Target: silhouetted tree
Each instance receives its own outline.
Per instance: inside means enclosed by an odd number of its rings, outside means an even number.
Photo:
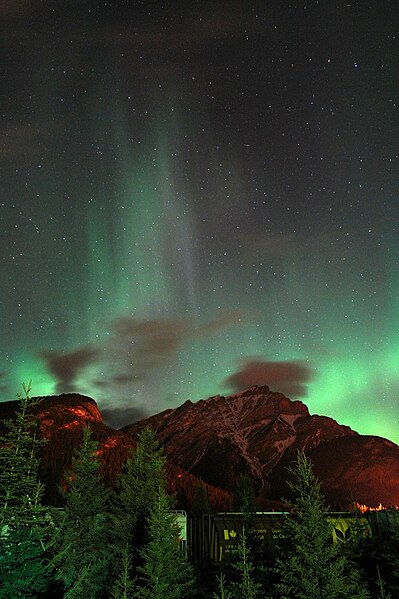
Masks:
[[[65,598],[95,599],[103,592],[107,578],[110,556],[106,510],[108,493],[105,489],[99,472],[100,464],[96,454],[98,444],[91,439],[91,432],[89,426],[83,430],[83,440],[80,449],[76,452],[72,465],[65,478],[66,489],[65,493],[65,513],[60,533],[60,543],[52,562],[55,569],[55,579],[63,582],[65,590]]]
[[[33,409],[39,402],[30,397],[31,381],[27,386],[23,383],[23,394],[18,394],[19,404],[15,417],[5,421],[6,433],[0,439],[0,597],[30,597],[46,589],[49,583],[49,571],[47,565],[47,550],[53,533],[48,508],[42,505],[42,500],[44,488],[38,476],[40,458],[39,453],[40,448],[45,441],[39,438],[39,425],[33,414]]]
[[[145,427],[139,434],[136,449],[131,452],[118,479],[116,492],[113,497],[112,506],[112,516],[115,542],[123,549],[127,542],[131,548],[138,544],[142,543],[146,520],[149,514],[149,510],[158,495],[159,487],[164,485],[166,459],[158,443],[155,432],[149,427]]]
[[[257,510],[257,506],[255,498],[255,492],[253,480],[248,474],[239,474],[235,495],[235,502],[238,509],[243,513],[245,519],[245,523],[248,529],[252,519]]]
[[[377,579],[376,583],[378,587],[379,591],[378,599],[392,599],[392,597],[390,593],[386,591],[386,584],[384,580],[382,578],[380,574],[379,568],[377,566]]]
[[[232,583],[231,586],[232,595],[233,599],[257,599],[261,597],[264,599],[265,595],[261,592],[261,585],[257,579],[257,575],[254,564],[251,549],[248,543],[247,531],[244,524],[240,538],[238,546],[238,559],[233,565],[233,567],[239,575],[238,581]]]
[[[236,558],[233,562],[230,574],[232,579],[237,578],[234,580],[227,581],[224,572],[218,577],[219,589],[219,594],[214,593],[215,599],[267,599],[262,589],[262,585],[259,580],[259,572],[255,566],[251,549],[248,543],[247,531],[244,523],[237,548],[237,554]]]
[[[380,589],[380,593],[382,597],[386,596],[399,597],[399,514],[396,512],[390,512],[391,522],[391,528],[385,535],[383,540],[379,542],[378,553],[380,560],[380,564],[376,566],[378,570],[377,584]]]
[[[247,474],[241,474],[238,479],[236,494],[236,504],[238,508],[242,513],[244,518],[243,529],[245,550],[253,565],[253,571],[256,577],[252,577],[260,584],[261,579],[263,584],[266,584],[267,576],[269,572],[269,561],[266,550],[264,539],[257,535],[254,524],[257,508],[253,478]]]
[[[170,500],[161,485],[157,497],[152,505],[148,521],[148,530],[149,542],[140,552],[144,564],[138,568],[140,587],[137,592],[137,596],[141,599],[184,599],[193,593],[194,578],[192,568],[188,563],[180,545],[180,529],[175,514],[170,511]]]
[[[211,511],[207,492],[202,481],[203,480],[199,480],[197,486],[193,499],[191,509],[191,514],[194,516],[200,516],[204,514],[209,514]]]
[[[147,535],[147,520],[152,506],[159,493],[159,488],[165,486],[165,471],[166,459],[158,443],[155,432],[149,427],[145,427],[139,434],[136,449],[131,451],[118,479],[116,492],[112,495],[111,508],[112,530],[112,578],[117,581],[120,577],[121,568],[127,567],[129,580],[134,580],[137,566],[140,562],[139,549],[144,545]],[[127,566],[125,560],[126,546],[128,546],[128,559]]]
[[[294,476],[293,482],[288,483],[296,498],[292,506],[293,514],[285,519],[281,531],[285,542],[281,543],[279,554],[276,560],[276,571],[280,580],[276,586],[278,599],[319,599],[323,598],[334,599],[367,599],[369,595],[359,573],[340,550],[337,544],[332,544],[332,528],[324,515],[326,510],[318,479],[313,474],[311,465],[304,453],[298,452],[295,466],[289,470]]]
[[[233,597],[230,590],[229,590],[225,575],[222,571],[221,574],[217,577],[218,585],[218,593],[216,592],[215,591],[213,595],[214,599],[233,599]]]
[[[111,594],[112,599],[134,599],[136,596],[134,583],[131,578],[131,558],[127,542],[124,549],[123,549],[119,564],[119,571],[112,589]]]

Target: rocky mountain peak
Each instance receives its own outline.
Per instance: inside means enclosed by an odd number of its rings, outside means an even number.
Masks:
[[[261,498],[276,500],[290,496],[286,484],[287,468],[299,449],[307,453],[321,482],[328,504],[344,509],[354,500],[370,505],[399,505],[399,449],[396,444],[379,437],[362,435],[326,416],[310,415],[307,407],[300,401],[292,401],[280,393],[275,393],[266,386],[253,386],[242,392],[227,397],[219,395],[195,402],[189,401],[118,430],[112,429],[104,424],[95,401],[88,397],[77,394],[41,398],[37,410],[42,430],[48,441],[44,449],[43,466],[47,479],[53,486],[55,496],[60,475],[70,462],[74,449],[81,443],[83,427],[89,423],[95,437],[100,443],[99,453],[107,479],[113,481],[142,428],[149,425],[155,430],[168,458],[171,472],[185,472],[184,477],[171,475],[171,480],[185,486],[191,476],[188,493],[192,497],[192,488],[197,477],[207,484],[234,493],[240,473],[251,477]],[[0,403],[0,418],[11,418],[18,402]],[[226,505],[226,497],[222,496],[221,502]]]
[[[327,501],[332,505],[346,506],[355,498],[362,503],[374,504],[376,496],[384,505],[399,504],[399,494],[397,487],[389,482],[399,480],[399,447],[378,437],[368,438],[326,416],[310,415],[307,407],[300,401],[293,401],[279,393],[272,392],[268,386],[253,386],[246,390],[228,397],[218,395],[193,403],[189,401],[178,407],[123,429],[135,439],[140,429],[148,423],[154,428],[171,462],[192,473],[208,483],[235,491],[239,474],[245,473],[252,477],[261,497],[277,499],[289,495],[289,489],[283,484],[287,476],[287,466],[295,457],[298,450],[304,451],[310,456],[316,472],[322,482]],[[373,450],[374,462],[367,462],[371,446]],[[389,463],[384,463],[384,456],[389,454]]]

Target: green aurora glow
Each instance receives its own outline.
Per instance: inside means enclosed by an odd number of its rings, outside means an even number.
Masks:
[[[282,388],[275,388],[266,375],[259,381],[277,391],[300,384],[306,392],[291,397],[305,401],[311,413],[326,414],[362,433],[380,435],[399,442],[398,206],[396,180],[389,159],[397,146],[388,105],[381,108],[381,97],[392,97],[385,73],[394,64],[387,48],[383,75],[365,64],[374,88],[346,56],[367,54],[367,48],[348,35],[342,50],[335,49],[336,72],[328,76],[329,61],[322,42],[314,42],[315,59],[292,72],[304,41],[293,34],[293,59],[278,61],[279,45],[267,47],[272,60],[266,63],[262,52],[268,38],[257,30],[250,52],[241,33],[195,38],[191,50],[199,63],[187,60],[174,33],[156,33],[160,48],[153,47],[151,25],[146,22],[139,51],[127,33],[112,42],[84,16],[75,32],[79,51],[72,49],[69,32],[61,31],[58,42],[45,42],[33,64],[29,49],[36,43],[30,37],[22,53],[24,68],[19,102],[9,100],[15,145],[2,157],[10,172],[3,182],[5,194],[0,209],[4,225],[1,302],[1,401],[14,398],[22,382],[31,378],[36,396],[74,390],[91,396],[106,410],[137,408],[138,416],[176,406],[184,401],[237,392],[228,380],[251,360],[263,363],[264,372],[270,372],[274,363],[301,364],[308,377],[283,381]],[[386,118],[386,127],[378,118],[378,106]],[[344,75],[345,89],[335,82]],[[33,150],[26,152],[27,139]]]

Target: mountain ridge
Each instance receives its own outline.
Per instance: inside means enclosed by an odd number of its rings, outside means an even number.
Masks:
[[[298,450],[305,451],[311,460],[316,474],[320,480],[328,503],[335,507],[347,507],[351,501],[373,505],[399,505],[399,447],[393,442],[381,437],[363,435],[327,416],[311,415],[306,405],[300,401],[293,401],[279,393],[273,392],[266,386],[254,386],[231,396],[218,395],[195,402],[189,401],[116,430],[104,423],[96,402],[92,398],[78,394],[41,397],[37,408],[42,434],[49,440],[43,455],[43,470],[54,501],[57,495],[56,488],[63,471],[70,463],[74,449],[79,446],[83,427],[89,423],[97,440],[105,478],[112,487],[129,452],[135,445],[141,429],[149,425],[154,429],[168,459],[170,485],[180,493],[184,507],[189,507],[199,479],[203,482],[214,497],[214,509],[226,509],[232,505],[232,498],[240,475],[250,475],[259,498],[273,509],[273,503],[284,497],[290,500],[290,493],[286,483],[288,466],[295,457]],[[19,403],[15,401],[0,403],[0,418],[9,416]]]
[[[144,425],[149,424],[156,430],[170,460],[210,483],[234,491],[238,474],[247,474],[251,476],[261,497],[276,500],[290,497],[290,491],[286,484],[287,468],[299,449],[305,451],[311,459],[316,474],[320,480],[328,503],[338,508],[347,507],[353,500],[370,505],[399,505],[399,448],[395,443],[382,437],[363,435],[327,416],[309,414],[307,406],[300,401],[292,401],[280,393],[271,392],[267,386],[253,386],[243,392],[228,397],[216,396],[195,403],[186,402],[177,408],[163,412],[123,428],[125,432],[135,437]]]

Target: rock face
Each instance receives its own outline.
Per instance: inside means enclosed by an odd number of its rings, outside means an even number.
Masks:
[[[345,437],[341,439],[334,439],[326,443],[320,444],[316,449],[308,454],[314,465],[314,472],[324,483],[326,497],[329,503],[337,502],[342,505],[349,499],[371,506],[376,506],[380,503],[385,506],[399,505],[399,449],[396,444],[381,437],[361,435],[353,437]]]
[[[39,422],[41,434],[47,441],[43,448],[40,477],[45,484],[45,500],[52,505],[61,505],[62,499],[59,490],[65,472],[70,467],[75,450],[79,448],[82,441],[82,431],[84,427],[90,426],[93,438],[98,442],[98,456],[102,464],[102,474],[107,485],[113,487],[131,449],[135,446],[135,440],[124,432],[105,425],[96,403],[92,398],[78,394],[64,394],[59,396],[50,396],[34,398],[39,402],[33,411]],[[167,471],[168,488],[175,496],[181,509],[189,509],[197,488],[199,480],[183,470],[168,464]],[[204,484],[212,507],[215,511],[224,511],[230,509],[232,504],[232,495],[227,491]],[[18,401],[0,402],[0,435],[6,432],[1,420],[13,418],[18,407]]]
[[[35,412],[39,417],[41,428],[45,436],[52,435],[55,430],[62,429],[72,429],[76,426],[82,426],[82,422],[102,423],[102,417],[94,400],[89,397],[78,394],[72,393],[55,396],[51,396],[35,397],[34,400],[38,402]],[[15,400],[0,403],[0,420],[11,418],[14,415],[19,403]]]
[[[97,441],[105,478],[111,486],[143,426],[149,425],[155,430],[168,458],[170,487],[182,500],[181,506],[187,509],[195,493],[197,478],[201,478],[212,496],[214,509],[228,509],[231,493],[235,491],[239,474],[246,473],[252,477],[261,498],[275,501],[291,497],[287,483],[287,468],[295,457],[297,450],[304,450],[311,459],[315,473],[322,482],[324,494],[332,509],[346,508],[352,500],[369,505],[399,505],[399,446],[380,437],[362,435],[328,417],[309,414],[307,407],[301,401],[291,401],[282,394],[271,392],[267,386],[254,387],[230,397],[217,396],[194,403],[187,401],[178,408],[168,410],[119,430],[106,426],[94,400],[77,394],[41,398],[37,411],[42,433],[49,440],[43,451],[42,471],[46,481],[49,501],[57,502],[59,481],[71,461],[73,452],[81,443],[83,427],[89,424]],[[16,401],[0,403],[0,419],[11,417],[17,405]]]
[[[41,469],[40,474],[46,489],[46,500],[52,504],[59,505],[62,501],[59,489],[65,471],[70,467],[74,452],[78,449],[82,441],[82,429],[89,425],[94,439],[99,442],[99,456],[102,461],[102,469],[106,482],[111,484],[125,459],[130,448],[133,444],[132,439],[128,439],[124,434],[109,427],[104,424],[96,403],[92,398],[78,394],[73,393],[56,396],[49,396],[33,398],[39,401],[33,411],[39,422],[41,434],[47,441],[42,450]],[[0,420],[12,417],[19,405],[18,401],[0,403]],[[0,423],[0,434],[3,432]]]
[[[316,415],[311,416],[306,406],[300,401],[293,402],[281,394],[271,392],[267,386],[259,387],[254,386],[242,393],[227,397],[216,396],[193,404],[189,401],[178,408],[166,411],[124,428],[125,432],[135,438],[143,426],[150,425],[154,428],[171,462],[201,478],[208,483],[234,491],[239,473],[246,473],[252,475],[261,496],[277,500],[282,497],[289,498],[289,490],[285,482],[287,478],[287,466],[295,457],[297,450],[303,450],[310,456],[316,474],[323,483],[323,490],[331,506],[342,507],[355,500],[370,505],[399,505],[399,447],[393,443],[378,437],[363,436],[330,418]]]

